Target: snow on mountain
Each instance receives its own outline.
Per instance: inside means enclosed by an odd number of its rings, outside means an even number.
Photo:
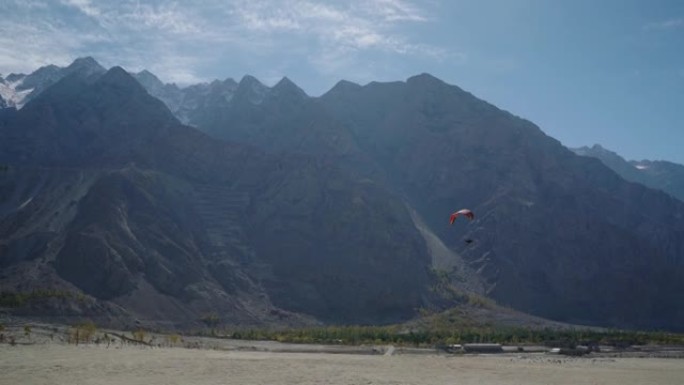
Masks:
[[[230,78],[221,81],[216,79],[210,83],[201,83],[181,88],[174,84],[166,84],[161,81],[153,74],[146,70],[136,73],[132,73],[136,80],[142,84],[149,94],[163,101],[175,116],[182,122],[189,125],[195,125],[193,114],[200,106],[214,105],[218,104],[224,107],[228,106],[232,99],[238,88],[238,83]],[[262,100],[266,91],[263,90],[259,87],[260,83],[254,79],[258,84],[254,85],[255,100],[260,101]]]
[[[23,75],[10,74],[7,79],[0,77],[0,107],[4,108],[13,107],[19,109],[24,105],[26,98],[33,90],[33,88],[23,88],[22,86],[25,76]]]
[[[680,200],[684,201],[684,165],[674,163],[666,161],[657,161],[643,160],[639,161],[631,160],[626,160],[616,153],[606,149],[597,144],[592,147],[584,147],[572,149],[578,155],[593,157],[598,159],[626,180],[642,184],[652,188],[661,190]]]
[[[70,75],[77,73],[81,76],[88,77],[97,76],[102,74],[107,70],[91,57],[76,58],[68,67],[59,67],[55,65],[48,65],[40,68],[28,75],[20,74],[11,74],[4,78],[0,77],[0,108],[14,107],[19,109],[32,99],[37,96],[43,91],[64,77]]]

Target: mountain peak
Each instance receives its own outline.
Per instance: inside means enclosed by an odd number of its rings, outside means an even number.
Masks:
[[[622,158],[622,157],[617,154],[617,153],[606,148],[599,144],[594,144],[591,149],[593,152],[607,155],[614,156]]]
[[[306,97],[307,95],[304,91],[287,77],[284,77],[271,89],[278,94],[282,94],[287,93],[298,96],[302,97]]]
[[[362,88],[362,86],[357,83],[356,83],[346,80],[342,79],[344,80],[340,80],[333,88],[337,87],[354,88]]]
[[[407,80],[407,83],[426,83],[439,84],[441,85],[446,83],[440,79],[428,73],[422,73],[417,75],[409,77]]]
[[[89,77],[103,74],[107,70],[96,61],[91,57],[82,57],[75,60],[67,67],[63,71],[65,76],[76,73],[84,77]]]
[[[133,75],[135,79],[139,82],[146,88],[160,88],[164,86],[163,82],[155,75],[146,69],[145,69]]]
[[[241,80],[240,79],[239,85],[259,85],[263,86],[263,85],[258,79],[251,75],[244,75]]]
[[[246,97],[251,103],[256,104],[260,104],[266,96],[268,94],[269,88],[267,87],[257,79],[250,75],[245,75],[240,81],[237,88],[236,93],[236,97]]]
[[[55,82],[61,77],[61,71],[63,70],[55,65],[47,65],[40,68],[28,75],[24,77],[22,83],[16,89],[32,89],[36,87],[45,88],[46,86]]]
[[[130,74],[122,68],[117,66],[111,68],[103,75],[97,79],[96,84],[100,85],[109,86],[131,93],[143,92],[143,93],[147,94],[147,92],[143,86]]]
[[[297,87],[295,83],[290,80],[287,76],[285,76],[281,78],[281,80],[273,87],[286,87],[293,86]]]
[[[114,66],[104,73],[104,75],[98,79],[98,83],[103,84],[112,83],[123,84],[134,85],[138,87],[142,87],[129,73],[119,66]]]
[[[10,73],[5,79],[5,80],[10,82],[14,82],[26,77],[26,75],[22,73]]]
[[[223,82],[224,85],[236,86],[239,84],[232,78],[226,78]]]
[[[355,91],[363,88],[362,86],[356,83],[346,80],[340,80],[328,91],[321,96],[324,97],[330,97],[335,95],[342,94],[349,92]]]
[[[155,80],[159,80],[156,75],[155,75],[146,69],[143,69],[143,70],[137,73],[136,75],[146,78],[155,79]]]
[[[99,66],[99,64],[93,57],[89,56],[84,56],[86,57],[81,57],[77,58],[73,61],[71,65],[76,65],[95,66]]]
[[[621,156],[614,152],[605,148],[599,144],[595,144],[590,147],[588,146],[584,146],[577,148],[573,148],[572,151],[579,155],[586,156],[601,158],[602,160],[606,160],[606,156],[616,160],[625,161]]]

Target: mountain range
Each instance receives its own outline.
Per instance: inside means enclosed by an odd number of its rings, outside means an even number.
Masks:
[[[684,201],[684,165],[666,161],[661,161],[643,160],[639,161],[633,160],[628,161],[616,153],[606,149],[600,145],[596,144],[591,147],[586,146],[572,149],[576,154],[596,158],[617,173],[626,180],[642,184],[652,188],[661,190],[668,193],[681,201]]]
[[[109,321],[189,325],[213,313],[229,325],[290,325],[338,323],[384,324],[409,320],[423,309],[438,311],[461,305],[466,295],[488,296],[503,306],[559,321],[616,327],[681,330],[684,319],[684,204],[666,193],[628,181],[596,159],[576,155],[533,124],[425,73],[398,82],[359,84],[342,81],[321,97],[310,97],[286,77],[270,88],[250,76],[181,88],[163,83],[147,70],[133,75],[116,66],[106,71],[89,57],[57,70],[47,83],[34,85],[24,104],[0,110],[0,163],[7,166],[0,176],[0,289],[9,294],[39,289],[83,295],[81,302],[51,297],[12,312],[65,319],[96,316]],[[449,227],[448,214],[465,206],[477,213],[473,222],[460,218]]]

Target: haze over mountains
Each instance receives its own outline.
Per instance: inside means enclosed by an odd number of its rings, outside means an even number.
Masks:
[[[625,179],[633,182],[640,183],[647,186],[664,191],[668,193],[679,200],[684,201],[684,165],[666,161],[658,161],[644,160],[638,161],[632,160],[628,161],[619,155],[597,144],[591,147],[584,146],[584,147],[572,149],[576,154],[593,157],[601,160],[604,164],[612,169]]]
[[[422,308],[437,311],[461,304],[457,292],[487,295],[503,305],[555,320],[617,327],[679,329],[684,325],[684,203],[667,194],[624,179],[596,159],[578,156],[532,124],[425,73],[399,82],[360,85],[342,81],[321,97],[311,98],[287,78],[270,88],[249,76],[182,88],[164,84],[147,71],[131,75],[117,66],[105,72],[93,59],[80,59],[66,69],[55,69],[48,85],[36,84],[21,109],[0,109],[0,162],[10,167],[0,175],[0,290],[22,293],[37,287],[86,293],[82,304],[52,299],[40,306],[14,311],[65,317],[97,314],[106,319],[132,319],[187,325],[212,312],[227,324],[387,323],[408,320]],[[474,210],[477,219],[448,226],[449,213],[464,206]]]

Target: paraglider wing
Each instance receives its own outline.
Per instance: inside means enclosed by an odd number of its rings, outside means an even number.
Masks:
[[[450,217],[450,223],[452,226],[454,222],[458,215],[457,213],[452,213]]]
[[[471,220],[474,219],[474,214],[471,210],[467,209],[462,209],[460,210],[455,212],[451,214],[450,219],[450,224],[453,224],[456,219],[459,215],[462,215]]]

